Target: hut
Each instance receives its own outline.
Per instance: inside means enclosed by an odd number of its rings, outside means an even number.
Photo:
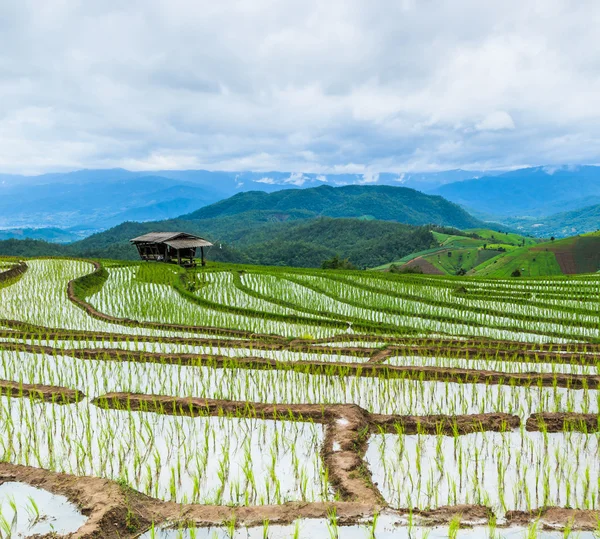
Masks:
[[[134,238],[129,241],[135,245],[142,260],[163,262],[170,263],[176,263],[183,266],[195,266],[196,253],[198,248],[200,249],[201,261],[203,267],[205,264],[205,257],[204,248],[214,245],[205,239],[194,235],[182,232],[153,232]]]

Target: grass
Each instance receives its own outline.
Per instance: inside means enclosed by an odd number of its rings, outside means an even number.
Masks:
[[[536,245],[541,241],[514,233],[509,233],[487,229],[471,229],[464,231],[464,235],[449,234],[432,231],[433,236],[437,244],[430,249],[409,255],[392,263],[380,266],[374,269],[381,270],[386,270],[393,264],[399,266],[406,264],[418,257],[423,258],[445,274],[450,275],[455,275],[465,272],[476,273],[479,266],[485,263],[488,259],[509,253],[524,246],[528,247]]]

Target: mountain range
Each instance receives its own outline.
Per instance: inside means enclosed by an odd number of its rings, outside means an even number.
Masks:
[[[600,166],[564,166],[562,167],[534,167],[520,169],[494,176],[455,182],[440,186],[431,191],[451,201],[461,205],[476,216],[494,219],[504,219],[512,217],[521,217],[538,218],[562,212],[575,210],[595,204],[600,204]]]
[[[405,187],[354,185],[336,188],[324,185],[314,188],[285,190],[271,193],[253,191],[239,194],[175,219],[145,222],[127,222],[69,245],[58,245],[45,242],[8,240],[0,243],[0,253],[24,256],[59,255],[135,259],[138,254],[128,240],[150,231],[183,231],[207,237],[217,245],[208,257],[219,260],[265,264],[317,266],[326,258],[338,255],[362,267],[378,265],[430,246],[433,241],[432,228],[476,227],[484,225],[458,206],[438,196],[427,195]]]
[[[14,237],[22,236],[24,229],[53,227],[62,229],[72,241],[95,231],[106,229],[128,220],[145,221],[173,218],[245,191],[258,191],[270,192],[286,189],[310,188],[322,185],[384,185],[407,186],[426,191],[443,184],[483,175],[483,171],[469,171],[455,170],[431,173],[329,174],[318,174],[279,172],[224,172],[203,170],[136,172],[121,169],[83,170],[66,173],[56,173],[34,176],[0,175],[0,229],[17,229]]]
[[[597,230],[600,207],[600,166],[526,167],[508,172],[494,172],[454,170],[428,173],[326,174],[279,172],[224,172],[203,170],[135,172],[122,169],[84,170],[35,176],[0,175],[0,240],[30,238],[62,243],[71,243],[128,221],[152,222],[184,216],[188,219],[207,219],[211,213],[222,218],[226,212],[245,205],[245,211],[273,211],[271,215],[262,214],[261,219],[284,220],[277,212],[304,219],[317,216],[369,218],[396,220],[395,210],[403,223],[444,222],[435,212],[433,200],[423,215],[419,208],[410,208],[400,199],[390,199],[384,189],[373,196],[354,197],[350,208],[326,193],[334,193],[332,186],[380,187],[391,186],[411,187],[429,195],[438,195],[461,206],[463,226],[468,214],[480,221],[494,221],[523,233],[543,237],[560,237]],[[329,188],[316,198],[312,193],[300,204],[296,201],[290,208],[287,193],[312,190],[317,186]],[[295,194],[290,200],[301,200]]]

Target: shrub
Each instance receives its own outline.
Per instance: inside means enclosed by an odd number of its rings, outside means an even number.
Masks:
[[[353,269],[351,270],[357,269],[355,265],[350,262],[349,259],[341,259],[336,255],[330,259],[323,261],[321,265],[321,269]]]
[[[419,266],[403,266],[391,265],[389,269],[390,273],[399,274],[423,274],[423,269]]]

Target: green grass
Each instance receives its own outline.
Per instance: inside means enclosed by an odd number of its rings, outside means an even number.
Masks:
[[[564,275],[556,256],[557,252],[570,254],[573,258],[576,273],[592,273],[600,270],[600,233],[596,232],[580,236],[576,236],[554,241],[550,241],[530,246],[518,248],[487,261],[474,268],[474,274],[478,276],[493,277],[509,277],[517,268],[525,277]]]
[[[399,259],[391,263],[380,266],[373,269],[380,270],[388,269],[392,264],[400,266],[408,263],[418,257],[422,257],[438,269],[448,275],[455,275],[461,271],[473,273],[474,269],[504,251],[509,252],[524,246],[533,246],[538,244],[539,240],[525,237],[515,233],[506,233],[484,228],[464,230],[464,235],[444,233],[432,230],[432,235],[439,246],[430,249],[417,252]],[[448,257],[447,252],[452,251],[452,256]]]
[[[525,248],[517,249],[509,253],[503,253],[498,256],[493,258],[474,268],[474,274],[478,276],[487,277],[494,277],[505,278],[510,277],[513,272],[518,269],[523,277],[532,277],[562,275],[562,272],[553,252],[549,251],[531,251],[526,246]]]
[[[488,229],[475,228],[477,229],[469,229],[464,232],[474,233],[484,239],[492,242],[493,243],[499,243],[517,246],[521,245],[524,240],[524,246],[530,246],[538,244],[541,240],[520,235],[521,234],[500,232]]]

